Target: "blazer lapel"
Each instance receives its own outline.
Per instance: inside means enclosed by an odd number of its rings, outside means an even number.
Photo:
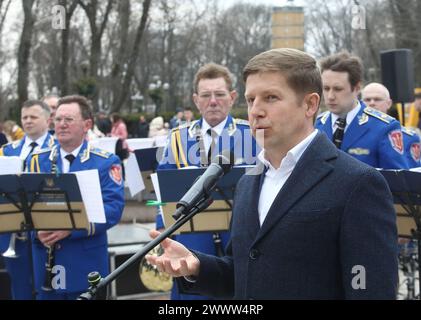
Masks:
[[[263,176],[265,173],[264,166],[260,161],[252,170],[255,172],[246,172],[249,178],[248,182],[248,186],[246,190],[246,194],[242,195],[241,199],[248,199],[247,204],[245,221],[248,221],[247,226],[248,232],[252,240],[255,238],[260,228],[260,225],[258,211],[258,206],[260,194],[261,186],[261,182],[263,182]],[[262,171],[264,173],[257,174]]]
[[[338,152],[334,145],[330,142],[324,133],[320,131],[304,153],[294,169],[291,175],[276,197],[256,238],[256,242],[260,240],[288,211],[292,206],[296,203],[313,187],[318,183],[333,170],[333,166],[326,161],[337,157]]]

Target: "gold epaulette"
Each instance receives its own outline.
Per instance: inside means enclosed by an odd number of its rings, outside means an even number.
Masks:
[[[402,126],[401,128],[403,133],[404,133],[410,136],[413,136],[417,134],[416,131],[410,128]]]
[[[322,113],[317,116],[317,120],[319,120],[320,118],[320,120],[323,125],[325,124],[327,120],[330,115],[330,112],[328,111],[326,111]]]
[[[378,110],[374,109],[370,107],[366,107],[363,112],[370,116],[374,117],[386,123],[391,123],[391,122],[396,119]]]
[[[247,120],[242,119],[238,118],[235,118],[235,123],[238,125],[243,125],[250,126],[249,121]]]
[[[90,153],[92,153],[96,155],[100,156],[104,158],[107,158],[111,157],[112,153],[109,152],[105,150],[93,147],[90,148]]]

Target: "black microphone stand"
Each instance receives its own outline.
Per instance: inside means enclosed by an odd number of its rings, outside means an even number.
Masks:
[[[140,250],[132,256],[106,277],[105,278],[101,278],[100,274],[95,271],[88,274],[88,281],[90,284],[88,291],[80,295],[77,300],[100,300],[106,298],[106,289],[109,284],[116,279],[133,264],[139,261],[151,250],[159,244],[166,238],[170,236],[188,221],[192,219],[196,214],[206,209],[213,201],[212,197],[209,195],[205,195],[189,212],[185,212],[185,207],[181,206],[177,208],[173,216],[177,215],[179,217],[172,226],[162,232],[159,236],[148,243]]]

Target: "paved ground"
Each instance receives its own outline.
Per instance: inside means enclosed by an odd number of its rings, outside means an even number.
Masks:
[[[142,223],[151,223],[155,222],[156,211],[156,207],[150,207],[145,205],[145,202],[140,202],[136,200],[126,200],[125,208],[123,214],[121,221],[123,223],[133,222]]]

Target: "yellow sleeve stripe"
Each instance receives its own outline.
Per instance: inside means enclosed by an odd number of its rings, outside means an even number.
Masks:
[[[176,164],[178,169],[180,168],[180,164],[178,154],[176,138],[176,132],[178,132],[178,130],[176,130],[172,132],[171,137],[171,147],[174,158]]]

